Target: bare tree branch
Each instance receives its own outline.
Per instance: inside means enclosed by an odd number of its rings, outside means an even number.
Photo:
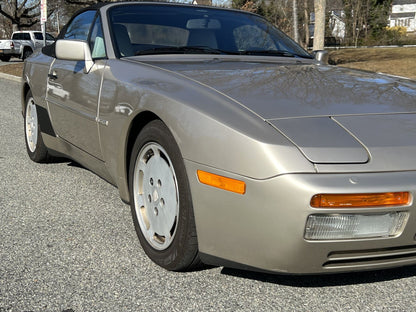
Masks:
[[[15,18],[6,12],[0,7],[0,14],[7,18],[7,19],[12,20]]]
[[[35,19],[28,23],[24,23],[20,24],[20,27],[30,27],[38,23],[39,21],[39,19]]]
[[[14,15],[18,16],[20,15],[27,9],[26,6],[25,6],[28,0],[24,0],[19,6],[17,2],[16,5],[16,14]]]
[[[19,29],[23,27],[30,27],[34,25],[39,22],[40,18],[39,5],[40,7],[40,0],[33,1],[25,0],[17,1],[19,0],[11,0],[6,3],[2,2],[0,9],[0,14],[10,21],[13,26],[13,29]]]
[[[88,0],[84,1],[80,0],[66,0],[64,1],[70,4],[83,5],[90,5],[95,4],[100,2],[104,2],[105,1],[97,0]]]
[[[30,11],[35,9],[39,7],[40,6],[40,2],[38,2],[38,3],[34,5],[31,7],[26,7],[28,8],[26,9]]]

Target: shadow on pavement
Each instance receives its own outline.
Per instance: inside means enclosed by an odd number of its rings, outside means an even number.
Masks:
[[[356,284],[365,284],[386,281],[394,280],[416,276],[416,266],[409,266],[399,268],[373,271],[332,274],[312,275],[289,275],[260,273],[227,268],[222,269],[221,273],[226,275],[249,279],[270,283],[295,287],[308,287],[312,288],[317,287],[340,286]]]
[[[24,61],[20,59],[16,58],[11,58],[9,61],[5,62],[0,60],[0,65],[5,65],[17,63],[23,63]]]

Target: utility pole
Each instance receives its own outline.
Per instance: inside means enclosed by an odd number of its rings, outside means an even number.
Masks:
[[[46,46],[46,30],[47,12],[47,0],[41,0],[41,28],[43,36],[43,45]]]
[[[57,34],[61,33],[60,32],[59,16],[59,10],[57,10],[56,13],[57,28]]]

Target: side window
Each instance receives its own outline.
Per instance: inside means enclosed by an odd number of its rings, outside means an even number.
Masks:
[[[86,11],[76,16],[71,22],[68,26],[64,35],[64,39],[70,39],[87,40],[89,31],[94,19],[96,12],[95,10],[89,10],[91,11]]]
[[[23,33],[23,39],[26,40],[31,40],[30,35],[29,33]]]
[[[35,39],[38,40],[43,40],[43,36],[42,33],[36,32],[35,34],[34,32]]]
[[[105,58],[106,56],[106,52],[103,33],[102,31],[102,27],[101,20],[100,16],[97,16],[93,27],[91,33],[89,41],[92,57],[93,59],[100,58]]]
[[[47,33],[46,34],[46,40],[49,40],[54,41],[55,39],[53,36]]]

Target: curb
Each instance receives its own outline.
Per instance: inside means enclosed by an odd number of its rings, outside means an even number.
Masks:
[[[22,78],[17,76],[7,74],[3,73],[0,73],[0,78],[2,78],[18,82],[23,82]]]

